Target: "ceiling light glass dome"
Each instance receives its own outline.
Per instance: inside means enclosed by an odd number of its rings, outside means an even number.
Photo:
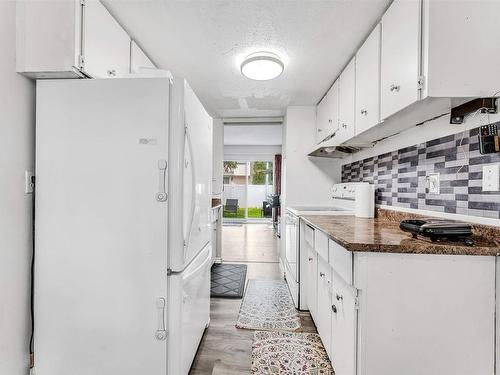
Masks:
[[[244,76],[250,79],[257,80],[270,80],[276,78],[281,75],[284,69],[284,65],[280,58],[275,54],[268,52],[258,52],[247,56],[241,65],[241,71]]]

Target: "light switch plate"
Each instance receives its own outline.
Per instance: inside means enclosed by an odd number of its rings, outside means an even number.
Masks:
[[[25,194],[32,194],[34,190],[34,173],[30,171],[25,171]]]
[[[499,178],[500,166],[499,164],[492,164],[483,166],[482,191],[499,191],[499,186],[500,182]]]
[[[438,173],[429,173],[427,176],[427,193],[430,194],[440,194],[440,174]]]

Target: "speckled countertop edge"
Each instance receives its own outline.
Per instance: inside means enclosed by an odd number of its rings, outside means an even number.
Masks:
[[[310,225],[328,235],[328,237],[348,250],[354,252],[369,252],[392,253],[417,254],[456,255],[489,256],[498,256],[500,253],[500,244],[496,241],[475,235],[474,238],[477,242],[477,246],[471,247],[458,245],[452,242],[440,243],[434,243],[426,239],[413,239],[410,235],[399,230],[399,220],[402,216],[397,216],[398,221],[389,220],[384,217],[379,217],[375,219],[360,219],[348,216],[353,220],[366,224],[369,229],[375,233],[378,227],[384,227],[381,229],[391,233],[402,240],[397,243],[392,243],[389,241],[382,243],[351,241],[343,237],[338,233],[334,233],[325,227],[324,221],[334,222],[346,222],[346,216],[306,215],[301,218]],[[500,228],[496,228],[492,227],[493,232],[500,232]]]

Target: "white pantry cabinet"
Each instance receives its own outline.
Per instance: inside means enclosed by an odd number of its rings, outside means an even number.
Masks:
[[[98,0],[70,0],[66,1],[21,1],[17,2],[16,71],[33,78],[76,78],[80,77],[105,78],[122,77],[130,72],[130,37]]]
[[[355,134],[355,58],[353,58],[346,67],[339,77],[339,130],[335,137],[338,137],[337,142],[341,143],[348,139],[352,138]]]
[[[419,83],[420,67],[420,44],[421,36],[420,32],[421,8],[421,0],[395,0],[382,18],[381,55],[381,118],[384,119],[403,109],[420,99]]]
[[[378,124],[380,120],[380,51],[381,25],[378,24],[358,51],[356,55],[356,67],[355,72],[356,88],[355,133],[357,135]]]
[[[317,107],[316,130],[317,130],[316,139],[317,143],[319,143],[330,136],[335,132],[336,132],[339,126],[338,119],[339,121],[339,81],[337,80],[330,89],[318,105]]]
[[[130,45],[130,73],[139,73],[145,69],[156,69],[156,66],[154,64],[144,52],[137,44],[133,39]]]

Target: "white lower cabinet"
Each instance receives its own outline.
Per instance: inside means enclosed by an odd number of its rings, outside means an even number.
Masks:
[[[318,276],[317,280],[318,285],[317,298],[317,316],[315,320],[317,329],[327,353],[331,356],[330,346],[331,340],[331,320],[332,322],[331,314],[332,310],[331,299],[332,273],[331,268],[327,261],[326,261],[320,257],[318,259]]]
[[[333,281],[332,304],[331,308],[332,312],[331,324],[330,355],[331,361],[337,375],[355,375],[356,345],[356,328],[357,322],[356,289],[347,283],[334,272]]]
[[[495,256],[379,253],[375,252],[349,252],[337,244],[330,243],[329,262],[316,251],[322,247],[320,231],[315,229],[315,246],[308,246],[307,299],[313,320],[337,375],[468,375],[472,374],[495,375],[495,312],[496,301]]]

